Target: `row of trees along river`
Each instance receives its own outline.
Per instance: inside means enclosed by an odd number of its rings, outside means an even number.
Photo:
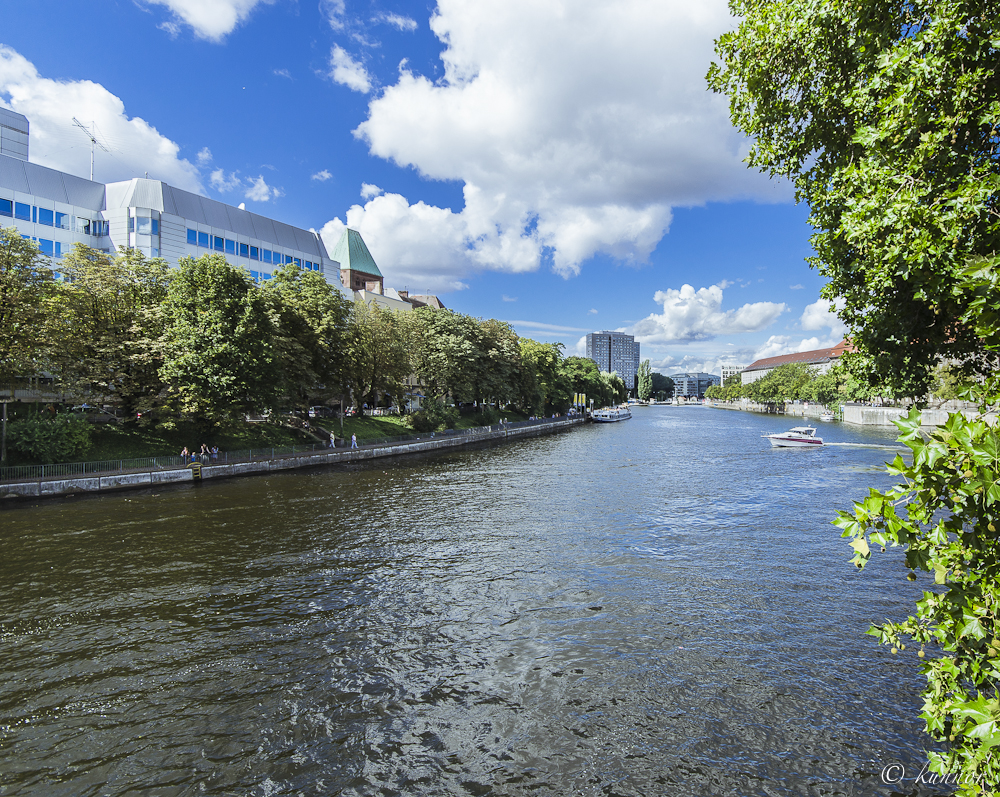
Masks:
[[[116,405],[123,417],[152,424],[163,418],[197,418],[213,424],[265,410],[302,413],[312,406],[353,403],[359,409],[395,403],[404,407],[408,392],[422,392],[432,414],[443,410],[443,399],[497,407],[514,406],[527,414],[546,415],[567,410],[577,392],[603,407],[628,397],[624,382],[615,373],[601,373],[591,359],[563,356],[561,346],[519,337],[508,323],[428,307],[402,313],[348,300],[318,273],[287,264],[260,286],[218,254],[183,260],[177,270],[134,249],[110,255],[79,244],[58,263],[59,280],[35,244],[10,227],[0,232],[0,385],[10,385],[30,374],[52,374],[59,391],[74,401]]]

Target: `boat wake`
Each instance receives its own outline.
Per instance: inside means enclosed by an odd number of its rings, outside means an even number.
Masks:
[[[825,447],[834,446],[849,447],[875,449],[887,450],[904,451],[908,452],[911,450],[904,446],[869,443],[837,442],[826,442]]]

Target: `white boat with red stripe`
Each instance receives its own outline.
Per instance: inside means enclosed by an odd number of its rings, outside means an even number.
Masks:
[[[823,438],[817,437],[815,427],[794,427],[787,432],[761,435],[770,441],[772,447],[823,447]]]

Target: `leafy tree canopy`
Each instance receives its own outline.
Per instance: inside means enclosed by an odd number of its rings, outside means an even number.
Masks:
[[[996,72],[1000,57],[997,8],[993,0],[890,0],[886,2],[816,2],[812,0],[731,0],[730,9],[741,21],[738,29],[717,40],[718,61],[707,75],[712,89],[729,95],[732,120],[754,140],[748,163],[766,172],[793,180],[799,200],[809,203],[816,255],[811,262],[829,281],[822,295],[845,300],[841,312],[859,352],[847,359],[858,378],[878,377],[894,395],[923,396],[939,356],[960,363],[967,373],[989,373],[997,363],[965,314],[973,293],[961,274],[978,257],[995,270],[998,232],[1000,85]]]
[[[30,376],[38,370],[50,349],[53,315],[47,312],[47,306],[54,294],[53,276],[36,244],[24,238],[15,227],[0,229],[0,382],[7,382],[16,377]]]

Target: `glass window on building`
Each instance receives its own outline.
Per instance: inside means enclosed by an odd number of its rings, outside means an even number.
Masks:
[[[287,264],[291,264],[293,260],[291,256],[285,254],[284,259],[284,263]]]
[[[259,282],[260,280],[260,274],[258,271],[252,270],[250,272],[251,277],[254,282]]]
[[[187,243],[190,245],[197,245],[198,239],[198,235],[196,230],[188,228],[186,232],[187,232]]]
[[[57,241],[54,245],[55,249],[54,254],[56,258],[62,258],[62,243]]]
[[[135,218],[130,216],[128,220],[128,232],[132,234],[135,230]]]
[[[54,213],[52,210],[44,208],[39,208],[38,219],[38,223],[50,227],[54,226]]]
[[[245,258],[249,258],[249,245],[247,244],[239,243],[240,256]]]
[[[254,246],[250,246],[249,249],[250,254],[249,255],[250,259],[255,260],[259,260],[259,248]]]
[[[31,221],[31,206],[23,203],[15,203],[15,207],[14,218],[25,221]]]
[[[12,217],[13,213],[13,204],[12,200],[0,199],[0,216]]]
[[[209,241],[210,237],[208,233],[204,232],[198,232],[198,246],[205,248],[210,248],[210,244]]]
[[[272,250],[262,249],[261,252],[262,258],[261,258],[263,262],[270,263],[272,262]]]
[[[55,227],[66,230],[70,229],[70,217],[67,213],[55,212]]]
[[[54,255],[54,243],[52,240],[42,239],[38,239],[38,245],[42,254],[50,257]]]
[[[293,261],[294,265],[301,268],[301,260],[298,258],[293,258]]]
[[[225,239],[225,250],[226,254],[230,254],[235,255],[236,247],[236,242],[230,239]]]
[[[217,251],[224,251],[225,246],[225,242],[224,238],[217,236],[213,236],[214,242],[214,249]]]

